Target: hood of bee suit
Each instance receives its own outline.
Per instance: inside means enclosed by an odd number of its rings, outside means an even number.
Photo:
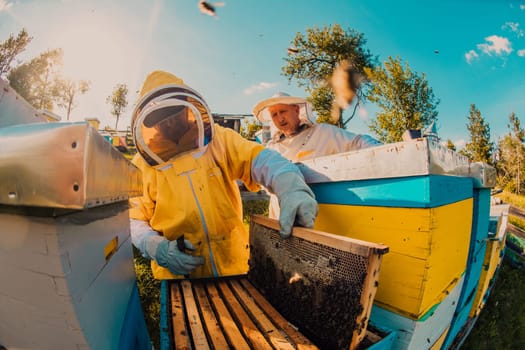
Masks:
[[[292,96],[284,92],[278,92],[267,99],[261,101],[253,107],[253,115],[262,123],[270,126],[270,131],[272,137],[280,131],[275,127],[268,109],[270,107],[277,104],[299,105],[300,109],[299,116],[300,124],[305,124],[312,125],[315,123],[316,117],[312,110],[312,106],[306,99]]]
[[[140,90],[139,97],[132,115],[132,128],[133,138],[138,151],[147,163],[153,166],[165,164],[180,155],[193,151],[203,149],[211,140],[213,136],[213,118],[208,106],[200,94],[185,84],[182,79],[170,73],[162,71],[154,71],[147,76]]]

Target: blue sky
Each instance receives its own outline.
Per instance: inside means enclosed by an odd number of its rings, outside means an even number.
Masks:
[[[484,0],[400,1],[383,0],[369,1],[345,0],[224,0],[224,6],[217,7],[217,18],[200,13],[197,0],[0,0],[0,42],[25,28],[34,38],[20,59],[29,59],[48,49],[64,48],[64,74],[70,78],[91,80],[92,87],[88,94],[80,97],[78,107],[73,110],[71,120],[98,118],[103,126],[116,124],[105,101],[117,83],[128,84],[130,104],[119,122],[119,130],[129,124],[136,93],[148,72],[157,69],[167,70],[183,78],[187,84],[201,92],[214,113],[250,113],[254,104],[280,90],[304,96],[304,90],[280,74],[290,44],[297,32],[305,33],[307,28],[339,24],[346,29],[351,28],[363,33],[367,41],[366,47],[383,62],[390,56],[400,58],[419,74],[424,74],[440,103],[438,107],[438,131],[440,136],[462,146],[469,136],[466,126],[470,105],[474,103],[490,126],[493,141],[507,133],[508,116],[512,111],[525,123],[525,1]],[[367,125],[377,109],[374,105],[366,104],[348,126],[351,131],[369,133]],[[65,116],[64,111],[56,110],[59,115]]]

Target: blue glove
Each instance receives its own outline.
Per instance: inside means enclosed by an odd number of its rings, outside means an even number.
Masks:
[[[170,241],[158,234],[149,236],[145,240],[145,250],[147,255],[155,260],[158,265],[169,269],[173,274],[180,275],[186,275],[205,263],[205,259],[200,256],[194,256],[186,254],[179,249],[177,245],[177,241]],[[195,248],[189,240],[184,240],[185,249],[194,250]]]
[[[296,224],[300,226],[312,228],[318,212],[318,206],[313,193],[305,182],[303,177],[299,173],[293,172],[286,172],[277,175],[272,184],[273,189],[279,200],[280,212],[279,222],[281,227],[280,234],[283,238],[287,238],[291,236],[292,227]]]

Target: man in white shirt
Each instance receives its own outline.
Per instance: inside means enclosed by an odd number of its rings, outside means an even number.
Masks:
[[[260,101],[253,109],[253,114],[263,123],[269,123],[272,137],[266,146],[277,151],[286,158],[293,162],[300,162],[308,159],[380,145],[380,142],[368,135],[356,134],[327,123],[316,123],[310,103],[303,98],[291,96],[282,92],[278,92],[270,98]],[[270,200],[270,217],[277,218],[279,212],[277,200],[273,195]]]

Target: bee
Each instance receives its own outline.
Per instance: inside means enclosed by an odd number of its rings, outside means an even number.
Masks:
[[[300,51],[297,48],[293,47],[289,47],[287,50],[287,51],[289,55],[298,53]]]
[[[333,90],[335,97],[332,109],[332,117],[337,120],[339,119],[341,110],[348,108],[352,102],[361,84],[365,79],[364,75],[357,70],[349,60],[342,60],[335,68],[330,79],[330,84]]]
[[[200,0],[198,4],[198,7],[201,13],[205,14],[210,16],[217,17],[216,12],[216,7],[220,7],[225,5],[224,2],[216,2],[212,4],[206,1]]]
[[[297,282],[303,279],[303,276],[300,274],[296,272],[295,272],[293,276],[289,279],[289,284],[292,284]]]

